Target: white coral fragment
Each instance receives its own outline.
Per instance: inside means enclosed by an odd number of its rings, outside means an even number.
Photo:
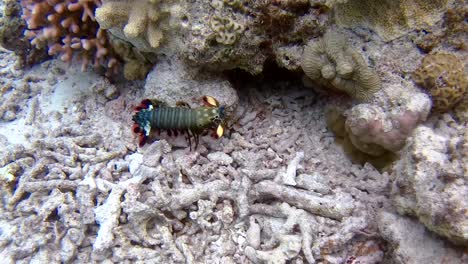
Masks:
[[[293,186],[297,185],[296,184],[296,172],[298,168],[299,164],[304,158],[304,152],[297,152],[295,157],[291,161],[287,167],[286,173],[282,174],[282,175],[281,179],[283,184]]]

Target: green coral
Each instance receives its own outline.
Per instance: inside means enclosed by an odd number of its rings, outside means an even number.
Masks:
[[[369,100],[376,91],[380,90],[381,84],[379,76],[373,70],[369,68],[361,55],[346,44],[343,36],[333,31],[329,31],[320,39],[311,42],[305,47],[302,60],[302,68],[307,76],[316,82],[326,87],[335,88],[346,93],[354,98],[363,101]]]
[[[454,55],[447,53],[435,53],[428,55],[424,58],[420,67],[412,75],[414,82],[421,86],[429,92],[432,98],[433,104],[433,110],[443,112],[452,108],[461,101],[467,89],[467,81],[464,70],[464,63]]]

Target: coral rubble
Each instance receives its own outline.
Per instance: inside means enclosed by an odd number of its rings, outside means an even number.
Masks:
[[[328,263],[423,263],[436,262],[467,263],[468,227],[467,219],[468,131],[467,92],[463,65],[466,52],[444,41],[431,48],[433,53],[425,57],[413,38],[422,32],[404,33],[415,28],[426,29],[426,21],[435,32],[463,31],[452,24],[462,21],[463,8],[457,10],[449,25],[436,21],[450,1],[433,1],[434,10],[414,10],[428,0],[395,1],[321,0],[207,0],[191,1],[135,0],[67,0],[23,0],[22,4],[31,42],[53,54],[58,51],[68,63],[52,59],[30,69],[17,69],[18,59],[13,52],[0,48],[0,217],[0,259],[6,263]],[[221,139],[202,136],[197,149],[190,149],[184,137],[162,133],[150,144],[138,148],[131,127],[132,109],[144,98],[158,99],[172,106],[183,100],[191,107],[199,106],[202,95],[214,96],[226,109],[229,128]],[[114,53],[123,58],[125,78],[145,81],[122,81],[79,70],[87,60],[113,67]],[[10,0],[0,0],[0,10],[6,5],[8,14],[0,14],[1,25],[2,43],[10,49],[13,43],[3,36],[17,36],[13,28],[21,29],[19,8]],[[456,91],[451,113],[434,112],[429,116],[432,103],[447,91]],[[381,14],[392,22],[401,18],[403,24],[384,25],[367,11],[392,6]],[[353,97],[324,95],[319,88],[336,89]],[[347,30],[331,24],[333,16],[339,24],[346,18],[354,17]],[[348,150],[359,155],[357,165],[346,156]],[[71,57],[80,52],[85,59],[82,65]],[[415,19],[408,19],[407,10],[414,11]],[[434,99],[417,87],[416,82],[426,89]],[[32,43],[19,41],[20,50]],[[383,40],[368,28],[385,35]],[[353,10],[367,2],[367,9]],[[305,89],[303,84],[309,84],[318,89]],[[336,143],[344,140],[345,151]],[[365,18],[353,15],[368,14]]]

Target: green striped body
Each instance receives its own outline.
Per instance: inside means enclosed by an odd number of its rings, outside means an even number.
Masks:
[[[199,132],[204,129],[217,125],[220,120],[219,108],[209,107],[201,107],[193,109],[178,107],[167,107],[163,106],[157,108],[141,110],[138,114],[137,120],[141,127],[148,133],[150,129],[159,129],[166,130],[170,129],[183,130],[189,130],[193,132]]]
[[[179,131],[186,134],[191,148],[191,138],[195,138],[195,149],[198,145],[199,139],[199,135],[212,131],[211,137],[218,138],[224,135],[225,115],[225,106],[221,105],[211,96],[203,96],[202,99],[205,106],[192,109],[184,102],[178,102],[176,107],[169,107],[163,102],[156,100],[144,99],[135,109],[136,113],[131,117],[134,123],[132,127],[133,132],[139,135],[139,147],[144,146],[152,131],[160,132],[162,130],[167,130],[168,136],[175,135],[177,136]]]

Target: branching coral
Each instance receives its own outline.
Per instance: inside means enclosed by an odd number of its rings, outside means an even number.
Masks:
[[[118,61],[114,56],[111,47],[108,42],[106,34],[95,21],[94,14],[94,9],[100,4],[100,0],[84,0],[74,1],[70,0],[62,1],[55,0],[49,1],[44,1],[22,0],[23,12],[23,16],[27,23],[27,29],[24,34],[31,40],[31,44],[37,47],[42,47],[47,46],[49,55],[60,55],[60,59],[69,63],[73,58],[74,54],[78,53],[82,60],[82,68],[84,69],[91,62],[96,67],[103,66],[111,71],[115,71]]]
[[[370,99],[376,91],[378,91],[381,87],[379,76],[371,69],[367,65],[361,55],[346,44],[344,37],[333,31],[328,31],[321,39],[312,41],[305,47],[302,62],[302,68],[307,76],[313,80],[327,87],[331,87],[345,92],[349,95],[359,100],[365,101]]]
[[[164,17],[164,13],[160,5],[160,1],[150,0],[124,1],[112,1],[104,1],[103,5],[96,9],[96,18],[100,25],[104,29],[110,29],[114,27],[118,27],[124,25],[123,32],[126,38],[133,39],[140,37],[145,38],[151,48],[158,48],[163,40],[163,32],[159,24],[159,20]]]
[[[437,111],[447,111],[461,101],[467,90],[468,81],[465,75],[464,66],[461,60],[456,57],[455,55],[447,53],[436,53],[425,56],[421,65],[413,74],[413,80],[428,91],[432,98],[433,104],[433,109]]]

